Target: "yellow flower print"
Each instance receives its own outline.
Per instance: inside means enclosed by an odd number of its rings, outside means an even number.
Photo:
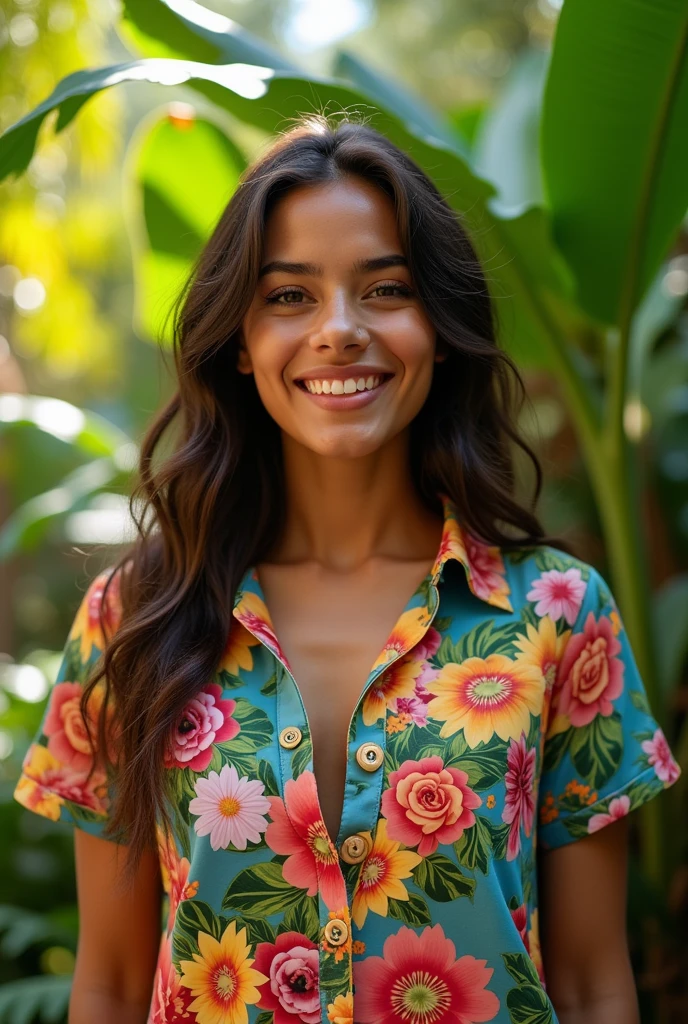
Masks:
[[[529,729],[530,715],[537,715],[541,712],[544,689],[544,679],[538,667],[519,660],[514,661],[500,654],[491,654],[485,659],[471,657],[460,664],[448,663],[441,669],[437,678],[427,684],[428,691],[435,695],[428,705],[429,716],[443,722],[440,732],[442,739],[453,735],[462,729],[468,746],[473,749],[481,742],[488,742],[495,734],[505,741],[518,737]]]
[[[558,667],[568,640],[571,634],[571,630],[566,630],[558,637],[555,622],[548,616],[544,616],[539,620],[537,629],[531,624],[527,624],[525,636],[521,635],[515,640],[514,645],[521,653],[517,660],[519,663],[536,668],[542,673],[547,691],[552,689],[556,678]]]
[[[246,944],[246,928],[241,928],[237,933],[235,921],[230,921],[219,941],[209,934],[198,931],[199,954],[193,954],[193,961],[181,960],[180,965],[182,971],[181,984],[190,989],[195,999],[189,1005],[188,1009],[196,1014],[197,1024],[248,1024],[247,1006],[256,1004],[260,998],[258,987],[270,979],[251,967],[254,961],[249,955],[251,947]]]
[[[396,699],[409,697],[413,696],[417,678],[423,669],[423,663],[408,657],[404,657],[395,662],[379,676],[365,696],[362,713],[364,725],[373,725],[379,718],[384,717],[386,710]]]
[[[260,644],[258,638],[252,635],[236,618],[231,625],[227,645],[219,668],[233,675],[237,675],[240,668],[249,671],[253,669],[253,659],[250,647]]]
[[[612,626],[612,631],[616,637],[621,631],[623,627],[621,619],[619,614],[617,610],[613,609],[610,613],[608,617],[610,621]]]
[[[26,808],[42,815],[54,821],[59,820],[64,801],[60,796],[45,789],[33,779],[23,775],[19,780],[13,794],[15,799]],[[41,747],[50,758],[55,761],[45,748]]]
[[[387,821],[383,818],[379,820],[373,845],[363,864],[353,898],[352,917],[357,927],[362,927],[369,911],[384,917],[388,912],[388,899],[392,898],[407,902],[409,898],[408,892],[401,880],[410,877],[413,869],[419,864],[422,858],[416,853],[401,849],[401,844],[387,838]]]
[[[402,711],[399,715],[391,715],[387,717],[386,730],[389,735],[402,732],[412,723],[413,719],[412,715]]]
[[[90,660],[94,647],[100,651],[104,648],[106,639],[112,636],[118,626],[121,615],[121,606],[119,592],[119,574],[115,575],[107,590],[106,601],[103,600],[109,573],[104,571],[91,582],[78,610],[69,633],[69,641],[79,639],[81,660],[86,665]]]
[[[335,999],[333,1003],[329,1003],[327,1009],[328,1021],[332,1024],[353,1024],[353,995],[351,991],[344,995],[338,995]]]
[[[380,665],[384,665],[411,650],[422,638],[426,632],[430,622],[430,612],[428,606],[422,605],[403,612],[388,638],[382,651],[376,660],[371,671],[377,669]]]
[[[495,795],[491,794],[487,797],[486,804],[487,808],[492,809],[496,806],[496,800]]]

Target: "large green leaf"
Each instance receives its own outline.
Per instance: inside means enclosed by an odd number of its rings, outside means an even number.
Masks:
[[[548,62],[548,53],[540,48],[526,51],[519,59],[504,85],[503,90],[481,120],[474,143],[473,162],[476,171],[497,186],[501,202],[508,206],[538,203],[542,201],[542,187],[539,157],[539,138],[541,109]]]
[[[620,0],[569,0],[563,7],[558,24],[545,95],[542,132],[542,153],[545,187],[553,210],[556,239],[575,273],[581,302],[589,313],[605,322],[625,325],[668,250],[688,205],[688,4],[683,0],[654,0],[653,4]]]
[[[350,82],[373,100],[381,108],[394,114],[411,126],[416,126],[423,134],[437,138],[467,158],[469,148],[465,139],[443,118],[420,98],[409,91],[401,82],[382,75],[365,63],[357,56],[341,49],[337,54],[333,66],[333,74]]]
[[[127,161],[128,173],[136,187],[126,190],[132,201],[132,230],[136,291],[134,321],[137,332],[155,340],[171,340],[171,325],[167,316],[191,269],[193,263],[236,187],[239,176],[245,165],[243,154],[219,127],[209,120],[195,117],[192,109],[171,107],[161,115],[157,112],[138,127]],[[203,169],[202,187],[199,187],[199,168]]]
[[[551,243],[547,246],[547,230],[537,227],[538,217],[542,225],[546,214],[528,211],[517,218],[488,202],[495,194],[494,187],[474,174],[457,152],[440,141],[416,131],[394,115],[376,109],[367,98],[339,81],[315,77],[303,78],[243,64],[215,65],[160,58],[133,62],[101,69],[77,72],[65,78],[45,101],[0,137],[0,180],[13,171],[23,171],[30,161],[41,122],[50,111],[59,107],[58,131],[68,124],[88,98],[101,90],[126,81],[150,81],[173,86],[188,85],[241,120],[272,134],[303,113],[342,110],[364,112],[373,126],[410,155],[430,175],[473,233],[503,323],[505,342],[530,364],[554,366],[567,389],[572,370],[564,339],[574,331],[570,324],[551,321],[555,310],[566,306],[566,296],[557,304],[540,294],[538,273],[544,267],[554,267],[562,262]],[[530,265],[513,256],[511,240],[520,241],[522,252],[531,252]],[[533,238],[542,247],[535,252],[532,248]]]
[[[101,456],[113,456],[124,446],[133,443],[125,433],[104,417],[55,398],[7,393],[0,396],[0,437],[9,436],[13,431],[29,426],[49,434],[76,449],[86,457]]]
[[[27,1024],[36,1020],[50,1024],[58,1024],[65,1019],[68,1007],[72,984],[72,977],[67,975],[38,975],[10,981],[0,985],[0,1019],[7,1024]]]
[[[294,66],[277,51],[230,19],[191,0],[123,0],[122,20],[118,28],[125,41],[147,57],[176,57],[216,64],[239,62],[267,67],[296,70]]]

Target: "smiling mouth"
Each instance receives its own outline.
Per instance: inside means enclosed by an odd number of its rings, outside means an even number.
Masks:
[[[313,394],[322,394],[338,396],[352,395],[360,392],[371,391],[376,389],[393,376],[390,372],[383,374],[376,374],[365,377],[352,377],[344,380],[338,379],[319,379],[297,380],[297,386]]]

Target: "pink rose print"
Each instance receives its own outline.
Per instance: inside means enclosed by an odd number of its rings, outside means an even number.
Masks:
[[[476,824],[473,809],[481,805],[482,799],[467,785],[468,777],[466,773],[453,767],[445,768],[441,757],[433,756],[417,761],[408,760],[389,776],[389,788],[382,795],[382,812],[387,821],[387,833],[390,838],[410,846],[417,846],[419,856],[426,856],[435,852],[439,844],[451,843],[460,838],[464,830]]]
[[[494,972],[485,961],[468,955],[456,959],[456,950],[453,942],[446,937],[441,926],[426,927],[419,935],[405,925],[384,941],[383,957],[371,956],[354,965],[356,1020],[362,1024],[420,1024],[423,1020],[446,1024],[482,1024],[495,1018],[499,1010],[499,998],[486,988]]]
[[[536,747],[527,750],[525,732],[518,741],[511,739],[507,754],[507,771],[505,776],[506,796],[502,820],[510,825],[507,847],[507,860],[512,860],[518,855],[521,845],[520,830],[522,823],[527,837],[531,835],[534,812],[534,792]]]
[[[239,723],[231,717],[236,707],[236,701],[229,699],[222,700],[222,689],[218,684],[212,683],[203,688],[185,707],[179,719],[168,749],[165,753],[164,762],[166,767],[190,768],[195,772],[202,772],[208,767],[213,755],[212,744],[233,740],[240,731]]]
[[[623,691],[624,663],[616,656],[621,650],[621,645],[614,635],[612,624],[607,617],[601,616],[597,622],[591,611],[587,617],[583,632],[575,633],[570,637],[561,661],[556,685],[558,712],[567,716],[575,727],[588,725],[598,714],[609,716],[613,711],[613,702]]]
[[[642,750],[649,755],[648,760],[650,765],[654,767],[655,773],[660,780],[670,785],[674,783],[680,776],[680,769],[672,754],[662,730],[658,727],[651,740],[647,740],[642,743]]]
[[[548,616],[555,621],[563,616],[569,625],[573,625],[577,617],[586,589],[586,583],[582,580],[580,569],[571,568],[563,572],[556,570],[545,571],[533,584],[531,589],[526,596],[528,601],[537,601],[534,611],[539,617]]]
[[[599,813],[594,815],[589,819],[588,826],[588,832],[591,833],[597,832],[609,824],[626,816],[630,810],[630,799],[626,794],[611,800],[607,813]]]
[[[80,700],[83,690],[81,683],[69,682],[60,682],[53,687],[49,708],[44,727],[45,734],[49,737],[48,749],[61,764],[68,767],[77,774],[86,774],[90,769],[93,759],[93,752],[80,709]],[[88,723],[94,744],[97,740],[97,721],[103,699],[103,691],[96,687],[89,701],[88,712]]]
[[[254,968],[270,980],[258,988],[261,994],[257,1007],[274,1013],[274,1024],[296,1024],[300,1021],[306,1024],[320,1024],[319,973],[319,955],[317,946],[302,933],[286,932],[277,936],[275,943],[262,942],[256,946]]]

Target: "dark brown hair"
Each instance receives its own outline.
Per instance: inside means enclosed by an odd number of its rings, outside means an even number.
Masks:
[[[138,486],[131,500],[139,538],[119,562],[123,618],[82,698],[84,711],[93,685],[104,678],[108,698],[99,719],[97,749],[104,750],[106,707],[112,703],[118,736],[117,782],[107,834],[126,837],[131,855],[126,869],[132,872],[140,854],[155,841],[155,818],[169,826],[163,752],[188,702],[214,676],[227,642],[235,593],[245,570],[265,557],[277,541],[285,518],[280,432],[261,403],[252,377],[236,370],[237,334],[257,287],[265,223],[273,203],[295,186],[319,184],[353,174],[375,184],[394,201],[400,235],[417,291],[448,355],[435,374],[428,399],[411,426],[411,470],[418,493],[437,512],[439,491],[453,499],[463,526],[484,540],[507,549],[549,543],[533,510],[541,487],[541,473],[536,456],[518,434],[513,419],[525,396],[522,381],[510,358],[496,346],[493,309],[482,268],[461,221],[426,174],[406,154],[366,123],[317,115],[305,118],[276,139],[265,154],[245,171],[174,308],[174,361],[179,386],[142,441]],[[529,509],[515,499],[514,448],[522,451],[534,468],[534,495]]]

